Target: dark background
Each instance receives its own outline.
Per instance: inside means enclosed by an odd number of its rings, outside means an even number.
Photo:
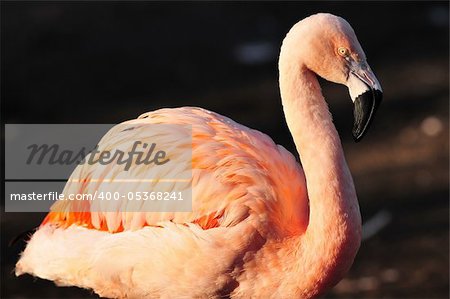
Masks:
[[[277,57],[281,41],[290,27],[300,19],[317,12],[330,12],[344,17],[353,26],[375,72],[383,87],[385,97],[371,130],[361,143],[355,145],[351,139],[352,107],[346,88],[322,81],[323,90],[332,111],[356,185],[366,231],[374,234],[365,239],[351,270],[344,280],[328,294],[326,298],[449,298],[449,190],[448,186],[449,48],[449,2],[266,2],[210,3],[106,2],[1,2],[1,91],[3,123],[117,123],[161,107],[200,106],[230,117],[243,124],[262,131],[293,152],[294,146],[283,118],[277,83]],[[89,292],[75,288],[57,288],[52,283],[27,276],[15,278],[12,272],[23,242],[7,248],[7,241],[26,229],[38,226],[44,214],[2,212],[1,226],[2,246],[2,298],[78,297],[95,296]]]

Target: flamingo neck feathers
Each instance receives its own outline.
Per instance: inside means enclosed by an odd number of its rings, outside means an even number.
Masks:
[[[345,159],[341,143],[315,73],[310,70],[302,59],[302,52],[313,50],[304,48],[294,41],[301,40],[290,32],[283,42],[279,61],[280,81],[280,89],[285,117],[297,148],[306,178],[310,213],[308,226],[305,233],[296,240],[296,262],[298,266],[297,271],[302,274],[303,296],[308,297],[317,295],[323,290],[336,284],[348,270],[353,262],[361,241],[361,218],[353,181]]]

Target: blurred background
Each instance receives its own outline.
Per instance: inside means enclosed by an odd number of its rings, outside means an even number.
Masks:
[[[384,90],[384,99],[370,132],[360,144],[354,144],[351,137],[352,104],[345,87],[322,81],[323,91],[329,102],[355,182],[365,227],[365,238],[351,271],[325,298],[449,298],[449,9],[448,2],[247,2],[229,3],[199,2],[187,3],[129,2],[40,2],[1,2],[1,90],[3,123],[117,123],[161,107],[200,106],[230,117],[238,122],[266,133],[293,153],[294,145],[283,117],[278,90],[277,57],[281,42],[289,28],[300,19],[317,12],[328,12],[342,16],[352,25]],[[12,270],[24,243],[20,242],[11,247],[7,246],[8,241],[20,233],[38,225],[45,215],[37,213],[1,213],[2,278],[1,298],[30,298],[97,297],[91,292],[75,288],[56,288],[53,283],[26,276],[15,279]]]

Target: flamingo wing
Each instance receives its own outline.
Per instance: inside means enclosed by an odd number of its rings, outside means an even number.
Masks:
[[[179,183],[165,184],[165,191],[170,192],[181,189],[192,188],[192,212],[155,212],[148,209],[145,202],[114,201],[95,203],[88,201],[77,203],[73,201],[60,201],[55,204],[42,224],[50,223],[65,227],[73,224],[94,229],[115,232],[138,229],[147,226],[159,226],[162,222],[169,221],[181,224],[194,223],[204,229],[235,225],[247,217],[251,213],[257,213],[262,221],[270,221],[274,226],[286,233],[297,233],[307,224],[308,208],[303,171],[292,155],[282,147],[275,144],[267,135],[238,124],[231,120],[218,114],[200,108],[185,107],[174,109],[162,109],[144,114],[136,119],[125,122],[127,129],[119,125],[111,129],[99,143],[99,150],[129,150],[133,142],[137,140],[150,143],[163,144],[163,148],[171,147],[176,150],[167,150],[171,159],[180,163],[172,163],[170,169],[159,166],[149,167],[138,165],[124,172],[124,166],[111,163],[103,165],[96,163],[79,165],[73,173],[64,190],[64,195],[73,194],[93,193],[97,191],[115,191],[113,185],[106,182],[132,177],[133,181],[117,185],[120,191],[133,192],[152,188],[150,179],[172,178],[181,176],[189,180]],[[172,124],[162,130],[152,130],[151,124]],[[192,161],[191,166],[180,161],[186,161],[185,151],[190,153]],[[181,166],[173,170],[173,164]]]

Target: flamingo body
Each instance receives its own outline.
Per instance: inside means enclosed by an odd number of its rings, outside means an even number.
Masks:
[[[139,140],[158,140],[173,144],[183,142],[190,147],[191,140],[183,137],[191,132],[170,131],[166,136],[156,135],[143,124],[189,124],[192,128],[192,175],[193,211],[184,213],[160,213],[150,212],[128,213],[111,211],[86,213],[69,211],[71,202],[58,202],[30,241],[17,267],[18,273],[31,272],[42,278],[53,280],[61,285],[75,285],[96,290],[99,295],[107,297],[142,297],[147,289],[159,289],[157,294],[169,297],[196,297],[195,290],[201,295],[215,296],[232,291],[233,286],[244,266],[243,252],[248,252],[248,259],[271,239],[289,237],[300,233],[306,228],[308,211],[303,171],[292,155],[281,146],[277,145],[266,135],[238,124],[224,116],[199,108],[164,109],[144,114],[140,118],[126,122],[138,132],[122,132],[119,125],[103,137],[99,149],[120,148],[125,144],[132,144],[139,133]],[[123,167],[97,164],[91,165],[86,164],[75,171],[69,180],[80,179],[66,185],[64,192],[73,194],[91,192],[93,188],[99,188],[97,182],[80,183],[87,177],[104,178],[116,177],[123,171]],[[148,176],[144,170],[134,175],[137,180]],[[273,266],[270,271],[273,276],[283,270]],[[136,184],[125,184],[131,192]],[[174,282],[179,290],[174,292]],[[141,291],[138,286],[145,284]]]

